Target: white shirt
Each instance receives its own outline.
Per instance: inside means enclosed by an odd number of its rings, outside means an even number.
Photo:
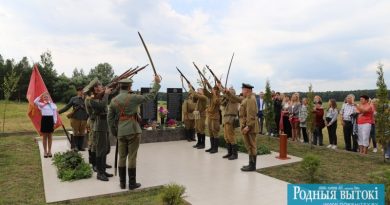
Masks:
[[[41,98],[39,95],[34,101],[34,102],[40,110],[42,116],[53,116],[54,124],[56,124],[57,120],[57,106],[52,102],[48,103],[44,103],[40,102]]]

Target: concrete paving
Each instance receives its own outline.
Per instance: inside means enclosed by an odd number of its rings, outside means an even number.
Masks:
[[[186,200],[195,205],[218,204],[244,204],[248,205],[253,204],[287,204],[287,182],[286,182],[254,172],[247,173],[240,171],[240,168],[248,163],[248,156],[240,152],[239,159],[231,161],[221,158],[227,151],[220,148],[219,153],[213,154],[206,153],[204,150],[199,150],[192,148],[193,143],[185,141],[176,141],[174,142],[166,142],[141,144],[138,154],[137,171],[137,181],[141,183],[143,188],[158,186],[173,182],[186,186]],[[38,141],[41,154],[42,168],[43,173],[46,202],[54,202],[87,197],[124,192],[119,187],[119,180],[118,176],[111,177],[109,182],[104,182],[96,180],[96,173],[89,179],[85,179],[72,182],[62,182],[57,178],[56,169],[50,158],[43,158],[43,149],[41,141]],[[257,168],[261,168],[296,162],[302,159],[293,156],[288,160],[281,160],[274,158],[279,154],[274,152],[268,155],[258,156]],[[68,148],[66,140],[53,140],[53,152],[66,151]],[[109,165],[114,165],[114,155],[115,147],[112,148],[107,160]],[[88,157],[88,152],[82,152],[86,161]],[[115,169],[108,169],[108,173],[113,173]]]

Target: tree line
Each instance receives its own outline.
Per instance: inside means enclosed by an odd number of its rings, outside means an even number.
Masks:
[[[100,63],[91,69],[87,75],[82,68],[80,69],[74,68],[71,78],[67,77],[64,73],[58,74],[54,68],[54,64],[52,60],[52,56],[50,51],[46,51],[40,55],[40,61],[36,63],[48,90],[50,92],[51,96],[55,102],[67,102],[72,96],[76,95],[76,88],[80,86],[84,86],[90,82],[93,78],[98,77],[103,84],[109,83],[114,77],[114,72],[112,66],[108,63]],[[2,90],[0,93],[0,99],[4,101],[4,79],[13,73],[16,73],[20,78],[15,92],[10,96],[10,100],[19,101],[26,101],[26,95],[34,63],[30,62],[27,57],[24,57],[18,62],[13,59],[4,59],[0,53],[0,83]]]
[[[64,73],[58,74],[54,67],[54,64],[52,60],[52,56],[50,51],[46,51],[40,55],[40,61],[36,63],[44,81],[52,97],[55,102],[68,102],[69,99],[76,94],[76,88],[80,86],[84,86],[90,82],[93,78],[98,77],[103,84],[107,84],[115,77],[113,68],[108,62],[99,63],[86,74],[83,68],[74,68],[71,78],[67,77]],[[19,75],[20,79],[15,92],[10,96],[10,100],[17,101],[26,101],[26,95],[34,63],[29,61],[27,57],[24,57],[18,62],[13,59],[4,59],[0,53],[0,84],[3,91],[4,91],[3,86],[5,77],[11,74],[13,71]],[[333,98],[337,101],[343,101],[346,96],[351,93],[358,97],[364,93],[374,99],[377,90],[371,90],[339,91],[315,92],[315,95],[322,96],[323,102]],[[166,101],[167,97],[165,92],[159,92],[158,97],[158,101]],[[307,97],[307,92],[299,92],[301,97]],[[4,92],[0,93],[0,100],[4,100]],[[293,93],[284,93],[290,95]],[[183,94],[186,96],[187,92]]]

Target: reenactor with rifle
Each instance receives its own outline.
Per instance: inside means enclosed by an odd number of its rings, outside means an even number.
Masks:
[[[106,159],[110,149],[110,145],[108,133],[107,114],[108,97],[112,91],[112,88],[104,88],[96,77],[87,87],[88,90],[92,92],[94,96],[89,100],[89,104],[92,112],[95,118],[92,129],[95,140],[96,152],[96,162],[97,172],[97,179],[103,181],[108,181],[108,177],[112,177],[113,175],[106,172]]]
[[[194,90],[191,84],[188,84],[190,90],[190,94],[193,95],[193,98],[196,102],[194,114],[195,122],[195,127],[197,135],[198,140],[196,145],[192,146],[195,148],[200,149],[204,149],[205,147],[205,127],[206,115],[207,101],[207,97],[205,96],[202,88],[198,88],[197,91]]]
[[[195,111],[196,101],[195,103],[192,94],[188,94],[188,95],[187,99],[183,101],[182,108],[183,120],[185,127],[185,133],[186,137],[189,142],[193,141],[197,141],[195,139],[195,120],[193,112]]]
[[[88,114],[86,110],[84,100],[83,87],[78,87],[77,90],[77,96],[72,97],[68,103],[65,107],[59,110],[59,114],[61,114],[65,112],[71,108],[72,106],[72,111],[66,116],[70,119],[70,123],[73,131],[73,137],[74,149],[77,151],[85,151],[84,146],[83,148],[84,142],[84,140],[86,132],[86,127],[88,116]]]
[[[241,102],[239,111],[240,125],[241,131],[243,135],[246,148],[248,152],[249,158],[249,165],[241,167],[241,171],[255,171],[256,169],[257,153],[256,134],[259,133],[259,126],[257,117],[258,109],[255,95],[252,91],[253,87],[252,85],[243,83],[242,86],[242,93],[244,98]],[[229,98],[234,98],[237,100],[241,99],[228,91],[225,91]]]
[[[161,78],[155,74],[153,87],[150,93],[143,95],[134,94],[130,93],[133,81],[130,79],[123,79],[119,81],[120,91],[118,95],[114,98],[112,100],[109,106],[108,117],[107,115],[110,133],[114,136],[116,136],[118,141],[119,160],[118,171],[119,169],[120,187],[121,189],[125,189],[126,185],[126,159],[128,163],[127,169],[129,180],[129,189],[132,190],[141,186],[141,184],[136,182],[136,164],[137,152],[139,147],[142,130],[139,124],[139,118],[138,111],[141,104],[154,99],[156,96],[160,88],[160,84]]]
[[[229,89],[224,91],[224,95],[222,96],[222,100],[221,104],[223,108],[223,119],[224,125],[223,123],[224,131],[224,138],[226,142],[226,147],[228,152],[227,154],[223,156],[223,158],[227,158],[230,160],[234,160],[238,158],[238,152],[237,154],[238,149],[237,142],[234,130],[235,128],[235,124],[234,122],[237,117],[239,104],[242,100],[242,99],[236,97],[236,93],[233,87],[229,88]],[[221,85],[220,87],[221,91],[223,89]],[[233,97],[228,97],[230,96],[235,96]],[[229,93],[230,95],[226,94]]]
[[[207,123],[209,131],[211,147],[208,149],[204,151],[209,152],[211,153],[209,154],[218,153],[219,137],[218,139],[220,128],[220,107],[221,101],[220,92],[218,86],[216,85],[211,89],[211,93],[205,86],[204,89],[203,87],[205,96],[209,99],[209,105],[207,109]]]

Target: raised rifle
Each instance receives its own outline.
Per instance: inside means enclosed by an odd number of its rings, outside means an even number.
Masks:
[[[207,64],[206,67],[213,76],[215,80],[215,82],[216,82],[221,85],[222,85],[220,79],[218,79],[218,78],[215,74],[209,67]]]
[[[205,83],[210,90],[212,89],[212,87],[208,81],[197,66],[193,61],[193,64],[197,70],[200,76],[202,82]],[[202,79],[203,77],[203,81]]]
[[[180,74],[185,80],[190,87],[191,87],[191,89],[195,90],[195,89],[190,82],[184,75],[177,66],[176,68],[177,70]]]

